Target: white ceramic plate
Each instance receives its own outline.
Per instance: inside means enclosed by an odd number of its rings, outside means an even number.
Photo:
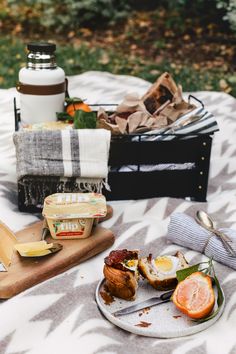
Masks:
[[[151,337],[164,338],[170,338],[186,336],[202,331],[209,327],[217,321],[223,312],[225,302],[223,303],[219,312],[214,318],[203,323],[198,323],[193,321],[188,317],[179,311],[171,301],[163,304],[151,307],[149,310],[140,310],[134,313],[117,317],[113,316],[112,313],[116,311],[147,299],[153,296],[157,296],[163,293],[158,291],[153,288],[145,281],[140,281],[136,301],[128,301],[117,298],[114,297],[114,302],[110,303],[110,305],[106,305],[101,295],[104,290],[105,278],[99,282],[96,291],[96,301],[99,308],[105,317],[113,324],[125,330],[135,334]]]

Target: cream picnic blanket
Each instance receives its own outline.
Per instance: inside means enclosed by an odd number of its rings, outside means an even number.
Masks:
[[[102,276],[103,259],[109,251],[102,253],[86,262],[11,299],[0,303],[0,354],[14,354],[66,354],[122,354],[126,353],[173,354],[236,354],[236,272],[232,269],[217,263],[215,267],[222,284],[226,297],[226,306],[222,316],[211,328],[192,336],[178,339],[160,339],[135,336],[112,325],[103,317],[97,308],[94,298],[94,293],[98,282]],[[167,245],[166,236],[171,212],[178,211],[193,216],[198,209],[205,209],[223,227],[236,228],[236,147],[235,143],[236,129],[235,113],[236,109],[236,100],[227,94],[215,92],[197,92],[193,94],[203,101],[208,110],[214,114],[219,123],[220,131],[214,136],[207,203],[197,203],[185,201],[181,199],[161,198],[133,201],[119,201],[111,203],[114,209],[114,217],[103,225],[112,229],[116,236],[115,248],[141,249],[141,254],[172,252],[182,248],[176,245]],[[19,213],[17,207],[17,198],[15,164],[15,151],[12,139],[14,129],[13,108],[13,98],[16,93],[14,89],[0,90],[0,159],[0,218],[15,231],[37,220],[37,216]],[[125,76],[118,76],[100,72],[89,72],[69,78],[70,94],[87,99],[88,104],[102,102],[119,103],[125,94],[136,92],[141,95],[146,91],[150,84],[138,78]],[[186,258],[193,263],[205,257],[196,252],[187,250],[185,254]]]

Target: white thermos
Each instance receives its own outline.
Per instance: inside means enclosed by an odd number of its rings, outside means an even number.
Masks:
[[[17,90],[20,94],[20,102],[21,120],[23,124],[30,124],[48,121],[56,121],[56,112],[62,112],[64,108],[65,94],[67,88],[64,70],[56,65],[55,56],[56,45],[52,43],[40,43],[29,43],[27,46],[28,51],[27,62],[27,66],[21,69],[19,73],[19,82],[17,85]]]

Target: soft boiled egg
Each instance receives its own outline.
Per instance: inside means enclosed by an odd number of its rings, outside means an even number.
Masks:
[[[167,256],[160,256],[154,259],[152,259],[151,264],[152,262],[152,266],[156,274],[160,277],[175,277],[176,275],[176,271],[180,269],[181,269],[181,265],[180,260],[178,257],[166,255]]]
[[[137,269],[138,263],[138,259],[129,259],[131,260],[126,260],[123,262],[121,262],[124,267],[132,271],[136,271]]]

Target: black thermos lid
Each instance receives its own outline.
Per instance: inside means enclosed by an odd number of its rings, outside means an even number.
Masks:
[[[28,44],[27,45],[27,49],[30,51],[34,52],[38,52],[53,53],[56,49],[56,44],[52,43],[44,42],[32,42]]]

